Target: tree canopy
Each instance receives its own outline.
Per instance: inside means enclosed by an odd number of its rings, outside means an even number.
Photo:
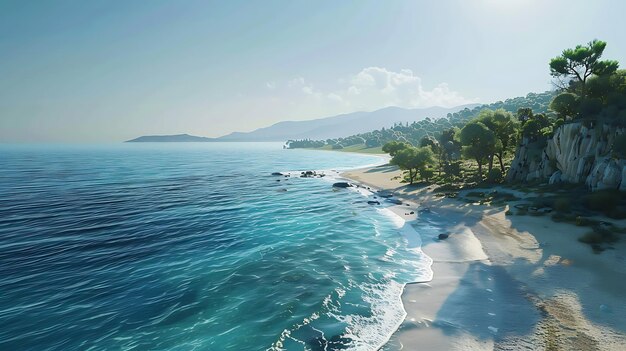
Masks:
[[[432,150],[428,147],[420,147],[418,148],[410,146],[406,146],[405,148],[398,150],[391,160],[392,164],[396,165],[401,169],[407,171],[408,179],[410,184],[413,184],[417,178],[418,174],[420,175],[428,181],[429,175],[432,175],[429,171],[429,167],[434,161],[434,156]]]
[[[460,132],[460,139],[463,149],[462,149],[464,156],[474,159],[478,165],[478,174],[481,179],[482,177],[482,167],[487,158],[494,153],[497,144],[497,140],[494,132],[493,132],[484,124],[476,120],[468,123]]]
[[[581,96],[585,96],[586,81],[593,75],[599,76],[612,74],[618,69],[618,62],[613,60],[600,60],[607,44],[606,42],[598,40],[594,40],[585,45],[578,45],[572,49],[565,49],[560,56],[553,58],[550,62],[550,72],[552,76],[560,80],[558,84],[560,88],[566,88],[566,84],[569,84],[569,89],[575,92],[579,92]]]

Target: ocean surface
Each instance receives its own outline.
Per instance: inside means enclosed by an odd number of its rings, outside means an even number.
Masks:
[[[406,316],[399,296],[405,283],[430,278],[429,258],[418,249],[407,249],[407,239],[398,231],[403,222],[382,207],[368,205],[366,196],[350,189],[332,189],[332,177],[310,178],[271,176],[272,171],[340,170],[382,162],[377,156],[306,150],[284,150],[278,143],[196,143],[192,144],[46,145],[0,145],[0,350],[374,350],[383,345]]]

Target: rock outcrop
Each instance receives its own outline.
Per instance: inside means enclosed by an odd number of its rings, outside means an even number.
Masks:
[[[562,125],[555,132],[545,145],[540,145],[525,138],[517,150],[514,159],[506,177],[507,181],[544,181],[552,184],[561,182],[574,183],[584,183],[593,190],[612,189],[626,190],[626,159],[617,159],[612,156],[612,147],[614,138],[626,132],[624,129],[614,128],[607,125],[600,125],[588,128],[580,122],[575,122]]]

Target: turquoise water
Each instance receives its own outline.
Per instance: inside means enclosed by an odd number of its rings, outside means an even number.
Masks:
[[[353,190],[332,190],[332,179],[288,178],[269,175],[274,171],[324,170],[348,168],[381,162],[378,157],[332,152],[282,149],[279,143],[211,143],[203,144],[130,144],[91,146],[0,145],[0,350],[373,350],[383,344],[405,316],[399,297],[404,283],[429,277],[428,259],[418,250],[407,250],[405,238],[398,233],[398,220],[379,207],[367,205],[367,198]]]

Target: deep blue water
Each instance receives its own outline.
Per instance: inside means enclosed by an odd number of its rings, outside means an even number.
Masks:
[[[333,152],[297,150],[282,150],[280,144],[207,143],[203,144],[130,144],[94,146],[0,145],[0,350],[303,350],[372,349],[384,342],[405,315],[399,297],[404,283],[429,275],[425,257],[418,251],[406,249],[406,239],[398,233],[397,223],[387,212],[366,204],[366,198],[352,190],[333,191],[332,179],[284,178],[269,175],[275,171],[341,169],[381,162],[377,157]]]

